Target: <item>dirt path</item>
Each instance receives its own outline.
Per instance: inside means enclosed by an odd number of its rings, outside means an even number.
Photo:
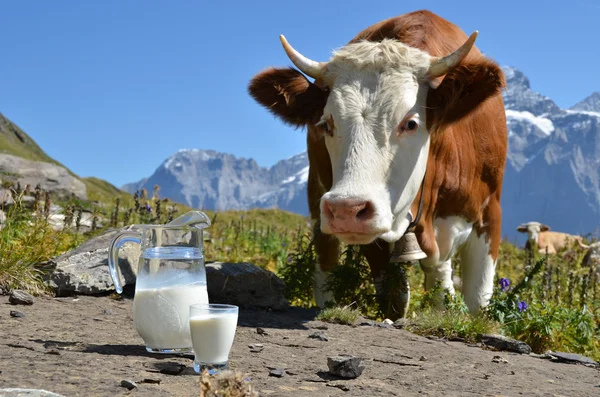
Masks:
[[[432,340],[400,330],[366,326],[351,327],[312,321],[315,312],[292,308],[287,312],[241,311],[238,330],[230,358],[232,367],[246,371],[262,396],[583,396],[600,396],[600,371],[577,365],[561,364],[533,357],[501,352],[494,352],[461,343]],[[37,299],[33,306],[11,306],[3,295],[0,299],[0,389],[13,387],[40,388],[67,396],[195,396],[199,395],[198,376],[193,372],[191,359],[187,357],[149,355],[145,350],[141,340],[133,328],[131,300],[115,301],[105,297]],[[352,380],[332,379],[327,373],[327,357],[341,352],[365,358],[365,370],[359,378]],[[123,378],[138,382],[138,388],[131,391],[119,386]],[[269,376],[269,368],[285,368],[288,374],[280,378]],[[318,329],[330,339],[326,342],[307,337]],[[253,354],[247,345],[261,343],[265,349]],[[9,315],[10,310],[18,310],[26,314],[25,318],[14,318]],[[496,363],[491,360],[496,354],[506,359],[508,363]],[[259,335],[255,330],[260,325],[269,335]],[[163,374],[160,370],[180,373],[176,375]],[[161,383],[141,383],[145,378]]]

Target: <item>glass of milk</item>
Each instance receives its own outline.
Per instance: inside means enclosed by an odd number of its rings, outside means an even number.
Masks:
[[[189,306],[189,319],[190,331],[195,358],[194,361],[194,368],[195,372],[200,373],[206,368],[211,374],[213,374],[228,368],[229,354],[233,343],[237,325],[239,308],[235,305],[217,304],[206,304],[200,303]]]

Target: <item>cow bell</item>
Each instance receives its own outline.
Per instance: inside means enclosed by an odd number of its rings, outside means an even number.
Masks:
[[[395,243],[394,250],[390,260],[391,263],[401,263],[414,262],[418,260],[426,258],[427,256],[421,249],[416,236],[413,232],[407,232]]]

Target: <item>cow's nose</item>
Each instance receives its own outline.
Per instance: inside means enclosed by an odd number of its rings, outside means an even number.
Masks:
[[[370,221],[375,216],[375,211],[373,203],[368,201],[353,199],[338,199],[334,200],[323,200],[323,213],[331,228],[339,232],[355,232],[359,233],[363,231],[366,222]]]

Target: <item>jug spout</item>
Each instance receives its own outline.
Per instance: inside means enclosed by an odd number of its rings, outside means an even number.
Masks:
[[[209,217],[205,213],[201,211],[190,211],[176,218],[167,224],[167,226],[188,226],[195,227],[199,229],[203,229],[207,228],[211,225],[211,221]]]

